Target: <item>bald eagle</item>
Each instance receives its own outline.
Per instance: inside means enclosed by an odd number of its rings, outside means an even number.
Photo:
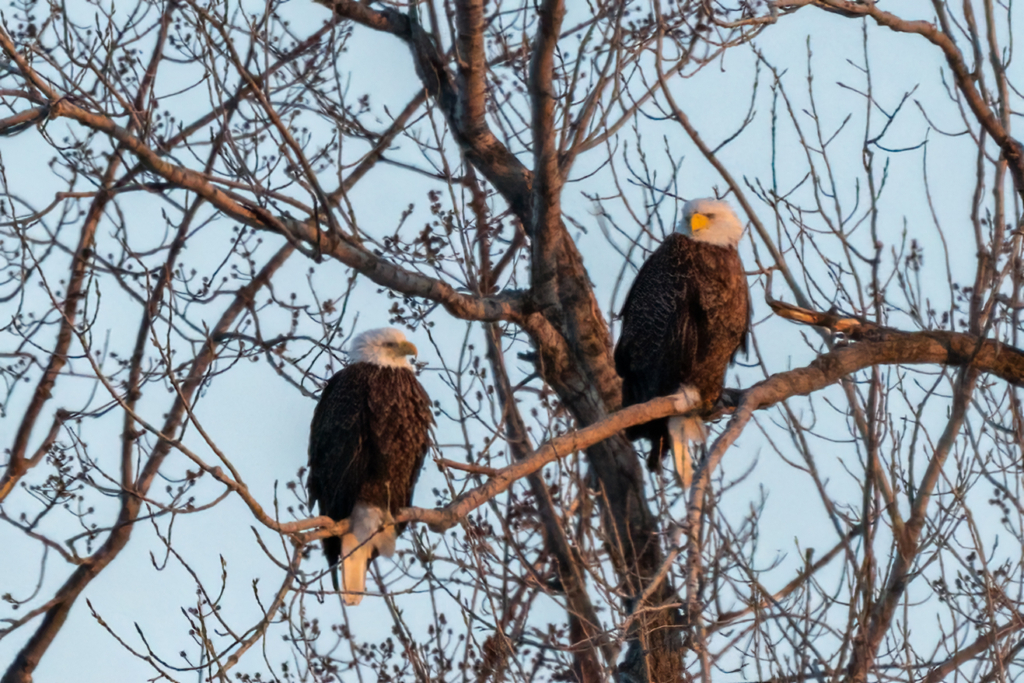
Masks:
[[[411,504],[414,486],[430,443],[430,432],[433,421],[430,400],[405,356],[417,354],[417,348],[397,329],[383,328],[363,332],[351,342],[350,364],[331,378],[322,393],[310,426],[308,490],[310,501],[318,504],[320,514],[338,520],[349,518],[351,526],[344,536],[324,539],[322,548],[328,561],[335,590],[340,590],[347,605],[359,604],[365,591],[368,563],[379,554],[392,556],[396,539],[406,525],[391,526],[395,512]],[[341,558],[343,584],[339,587],[337,565]]]
[[[697,402],[700,413],[709,413],[721,394],[726,369],[740,348],[746,352],[746,339],[750,324],[749,294],[737,246],[745,228],[727,203],[711,199],[696,199],[685,204],[682,221],[640,268],[621,312],[622,329],[614,357],[617,371],[623,379],[623,407],[644,402],[659,396],[684,393]],[[677,416],[656,420],[626,429],[629,439],[647,438],[652,446],[646,462],[652,471],[658,467],[665,452],[672,448],[677,473],[684,487],[689,488],[693,471],[688,446],[690,442],[704,443],[707,434],[701,417],[685,418]]]

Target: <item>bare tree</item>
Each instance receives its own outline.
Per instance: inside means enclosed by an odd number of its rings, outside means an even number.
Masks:
[[[913,5],[827,0],[628,2],[357,2],[138,0],[93,5],[15,0],[2,16],[0,286],[6,462],[0,485],[5,604],[0,646],[13,654],[3,683],[23,683],[62,650],[61,631],[102,636],[111,654],[85,665],[108,678],[105,661],[139,660],[154,679],[370,680],[881,680],[1018,680],[1024,636],[1024,515],[1021,312],[1024,151],[1010,129],[1022,101],[1012,61],[1014,6],[993,1]],[[683,199],[714,193],[730,200],[749,224],[742,250],[755,307],[752,353],[730,376],[719,425],[687,492],[661,473],[647,473],[622,428],[691,409],[674,396],[623,409],[612,355],[616,313],[637,266],[676,223]],[[348,527],[311,514],[303,489],[304,430],[321,385],[342,366],[351,332],[385,322],[407,327],[425,352],[420,376],[435,402],[438,441],[426,470],[395,562],[377,561],[371,582],[382,596],[346,610],[329,589],[318,541]],[[92,602],[120,556],[136,581],[117,584],[126,618]]]

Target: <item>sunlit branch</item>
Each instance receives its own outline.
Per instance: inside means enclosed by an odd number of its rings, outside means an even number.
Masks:
[[[841,347],[820,356],[805,367],[776,374],[742,392],[739,404],[725,429],[710,449],[708,457],[695,473],[695,483],[691,493],[691,512],[707,486],[707,481],[728,449],[740,435],[755,411],[764,409],[789,398],[819,391],[854,373],[876,365],[926,364],[973,367],[982,372],[992,374],[1016,386],[1024,386],[1024,352],[987,340],[980,342],[970,335],[945,332],[907,332],[880,328],[872,339]],[[549,441],[524,460],[501,469],[485,483],[464,494],[457,500],[440,509],[404,508],[395,518],[396,522],[409,521],[423,522],[437,530],[449,529],[467,514],[511,486],[515,481],[562,457],[587,448],[632,425],[686,412],[685,398],[662,397],[617,411],[603,420]],[[321,530],[299,536],[302,543],[346,532],[349,524],[344,520]],[[980,352],[971,353],[980,346]]]
[[[85,110],[67,99],[61,98],[38,77],[18,54],[6,33],[0,29],[0,47],[19,64],[23,74],[51,99],[51,117],[66,117],[110,136],[135,155],[154,172],[180,188],[194,192],[230,217],[257,228],[270,230],[292,240],[299,240],[313,250],[310,254],[328,255],[353,268],[376,283],[407,295],[423,297],[442,304],[452,314],[465,319],[490,321],[515,319],[519,316],[518,295],[514,293],[493,297],[479,298],[459,293],[449,283],[404,269],[362,248],[348,242],[334,232],[324,232],[314,224],[274,215],[255,202],[222,189],[198,172],[173,164],[106,116]]]

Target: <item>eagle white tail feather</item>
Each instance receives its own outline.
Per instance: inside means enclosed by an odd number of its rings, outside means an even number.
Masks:
[[[671,441],[675,467],[677,475],[683,488],[688,490],[692,482],[693,468],[692,458],[689,451],[690,442],[702,444],[706,442],[707,436],[706,428],[702,419],[696,416],[673,416],[668,419],[668,429]],[[683,393],[690,387],[685,387]]]
[[[369,544],[360,545],[358,539],[352,534],[344,534],[342,538],[342,582],[341,586],[343,599],[346,605],[358,605],[361,601],[365,592],[368,564],[372,557],[373,547]]]
[[[393,519],[389,512],[377,507],[357,503],[350,517],[350,532],[341,536],[342,548],[342,598],[347,605],[356,605],[360,603],[366,588],[366,578],[369,562],[374,558],[374,553],[390,557],[394,554],[397,535],[395,526],[380,527],[393,524]]]

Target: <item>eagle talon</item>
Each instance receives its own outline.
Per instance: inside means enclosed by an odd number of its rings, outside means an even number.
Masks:
[[[700,394],[695,387],[688,385],[680,387],[678,392],[673,395],[674,401],[673,406],[678,413],[687,413],[697,408],[701,402]]]

